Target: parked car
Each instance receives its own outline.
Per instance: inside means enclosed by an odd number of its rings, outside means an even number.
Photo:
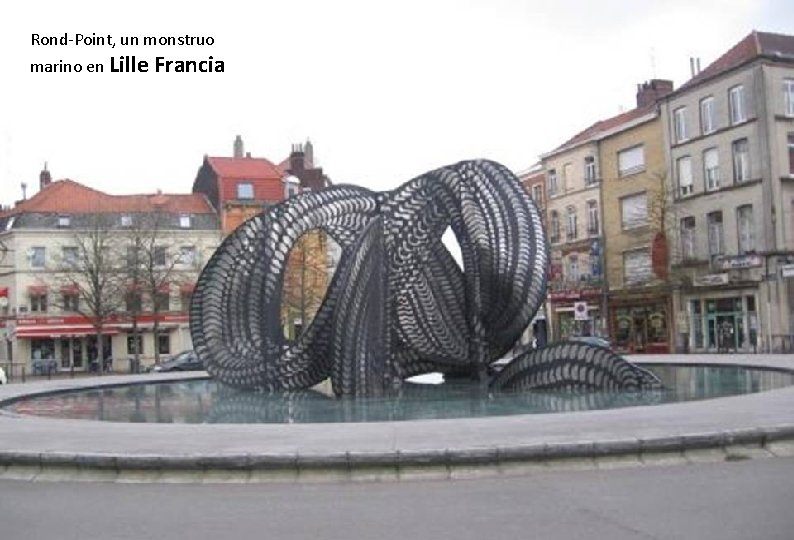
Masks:
[[[198,357],[194,351],[188,350],[189,351],[184,351],[171,358],[152,367],[150,371],[157,372],[186,371],[204,370],[203,362]]]
[[[578,342],[601,347],[606,348],[611,350],[612,346],[609,340],[603,337],[595,336],[575,336],[569,338],[569,342],[570,341]]]
[[[0,385],[5,384],[7,384],[7,377],[5,372],[1,366],[0,369]]]

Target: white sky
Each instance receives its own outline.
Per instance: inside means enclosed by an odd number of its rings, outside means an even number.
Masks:
[[[7,204],[21,197],[20,181],[29,183],[28,196],[37,190],[39,171],[46,160],[55,179],[67,177],[112,193],[188,192],[204,154],[230,156],[235,135],[242,135],[248,152],[278,162],[289,154],[290,144],[312,138],[317,159],[334,182],[354,182],[375,189],[387,189],[435,166],[476,157],[494,158],[515,170],[526,168],[545,152],[596,120],[634,107],[636,84],[653,77],[672,79],[678,87],[689,77],[689,56],[700,56],[703,68],[753,29],[794,34],[794,8],[789,0],[602,0],[598,1],[438,0],[384,2],[343,0],[172,2],[58,1],[5,2],[0,13],[0,202]],[[110,57],[127,54],[153,62],[156,55],[174,59],[224,59],[225,74],[107,73]],[[213,47],[120,47],[120,35],[186,35],[213,35]],[[117,47],[33,47],[30,34],[59,35],[64,33],[111,34],[117,39]],[[104,62],[107,72],[100,74],[30,74],[30,62]]]

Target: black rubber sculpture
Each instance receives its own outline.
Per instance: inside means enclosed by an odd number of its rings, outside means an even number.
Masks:
[[[511,350],[545,298],[548,251],[541,215],[515,176],[499,163],[481,160],[463,162],[428,172],[389,192],[377,193],[355,186],[341,185],[291,198],[244,223],[221,244],[201,274],[192,301],[190,327],[195,350],[213,377],[236,388],[276,391],[304,390],[330,377],[334,394],[355,396],[376,395],[399,387],[405,378],[427,372],[469,372],[494,389],[541,388],[576,388],[599,389],[658,387],[658,379],[607,350],[581,344],[556,346],[520,354],[492,379],[490,365]],[[342,247],[342,257],[315,318],[295,343],[286,344],[281,327],[281,298],[289,250],[302,235],[313,230],[323,230]],[[454,232],[462,251],[463,271],[440,240],[448,227]]]

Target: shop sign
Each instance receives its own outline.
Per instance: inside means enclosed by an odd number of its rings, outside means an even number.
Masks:
[[[734,256],[728,257],[724,256],[716,257],[714,260],[714,264],[715,268],[722,270],[743,269],[762,266],[762,257],[757,254],[748,254],[746,255]]]
[[[794,264],[787,264],[780,266],[780,272],[782,277],[785,278],[789,278],[794,277]]]
[[[555,301],[559,301],[563,300],[574,301],[583,298],[588,298],[597,297],[602,294],[603,290],[600,288],[586,287],[579,289],[572,289],[552,291],[548,295],[550,300]]]
[[[729,273],[721,273],[719,274],[710,274],[696,277],[693,281],[693,285],[697,287],[709,286],[713,286],[724,285],[729,283]]]
[[[588,312],[588,307],[586,302],[579,301],[574,303],[574,319],[578,321],[584,321],[590,319]]]

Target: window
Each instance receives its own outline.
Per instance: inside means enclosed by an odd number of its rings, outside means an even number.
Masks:
[[[192,299],[192,291],[181,290],[180,297],[181,309],[184,313],[189,311]]]
[[[619,176],[621,177],[639,172],[645,169],[644,152],[644,147],[641,145],[624,150],[618,152],[618,158]]]
[[[567,240],[575,240],[577,237],[577,219],[576,208],[573,206],[568,206],[567,209],[567,223],[566,230]]]
[[[62,299],[63,310],[66,311],[76,312],[79,311],[79,295],[75,293],[70,292],[63,294]]]
[[[647,194],[644,192],[620,198],[622,221],[622,227],[624,230],[647,225],[648,221]]]
[[[718,189],[720,186],[720,181],[718,151],[716,148],[711,148],[704,151],[703,155],[704,175],[706,190],[708,191]]]
[[[142,311],[142,298],[139,292],[132,291],[127,293],[125,297],[126,311],[132,313],[137,313]]]
[[[46,252],[44,247],[32,247],[30,251],[30,263],[32,268],[44,268],[45,264],[45,256]]]
[[[131,227],[132,225],[132,216],[130,215],[122,215],[120,218],[120,225],[123,227]]]
[[[195,246],[180,246],[180,263],[186,266],[195,267],[197,264],[197,252]]]
[[[788,147],[789,176],[794,176],[794,133],[788,133],[787,139]]]
[[[553,196],[557,194],[558,190],[558,185],[556,171],[555,169],[550,169],[547,174],[547,188],[549,196]]]
[[[597,236],[599,232],[599,213],[597,201],[593,200],[587,201],[588,229],[588,234],[591,236]]]
[[[170,334],[166,331],[162,331],[158,333],[157,340],[157,345],[159,354],[170,354]]]
[[[237,198],[241,200],[250,200],[254,199],[254,193],[253,184],[246,182],[242,182],[237,184]]]
[[[560,224],[559,213],[555,210],[550,212],[550,242],[559,242],[560,238]]]
[[[566,280],[574,282],[580,280],[578,255],[574,254],[569,256],[568,261],[566,272]]]
[[[166,246],[156,246],[154,252],[154,262],[155,266],[159,266],[161,267],[166,265]]]
[[[78,263],[78,251],[77,247],[62,247],[62,252],[63,266],[69,268],[74,268]]]
[[[143,336],[139,333],[137,336],[133,333],[127,333],[127,355],[142,354],[143,352]]]
[[[790,117],[794,117],[794,79],[784,79],[783,84],[784,106],[784,114]]]
[[[286,192],[285,194],[287,198],[291,197],[300,193],[300,184],[296,181],[286,181]],[[293,178],[295,177],[290,177]]]
[[[591,185],[597,182],[595,158],[592,156],[588,156],[584,158],[585,180],[585,185]]]
[[[681,248],[682,260],[690,260],[696,258],[695,241],[696,237],[695,236],[696,221],[694,217],[686,217],[681,219],[680,226]]]
[[[724,241],[722,211],[717,211],[707,214],[709,255],[712,256],[720,255],[724,253]]]
[[[539,183],[532,186],[532,197],[538,206],[538,207],[542,206],[542,187]]]
[[[36,293],[30,295],[30,312],[47,312],[47,293]]]
[[[675,142],[682,142],[687,139],[686,118],[686,107],[680,107],[674,111],[674,130]]]
[[[678,180],[679,194],[680,198],[693,194],[693,182],[691,164],[691,158],[687,156],[676,159],[676,167]]]
[[[738,242],[739,254],[743,254],[751,252],[755,250],[754,220],[753,219],[753,209],[752,205],[744,205],[737,208]]]
[[[154,298],[155,310],[158,312],[170,311],[170,293],[167,288],[166,288],[154,294]]]
[[[65,228],[70,227],[70,216],[66,215],[60,215],[62,216],[58,216],[58,227],[61,228]]]
[[[733,165],[734,179],[735,183],[741,183],[749,180],[750,173],[749,154],[748,142],[747,139],[740,139],[732,143],[733,159]]]
[[[140,262],[139,256],[140,254],[138,248],[135,246],[126,246],[126,260],[127,268],[130,269],[135,268]]]
[[[653,275],[650,252],[646,247],[642,249],[628,251],[623,253],[624,284],[629,285],[637,285],[649,282],[653,279]]]
[[[745,100],[744,89],[742,85],[738,85],[729,90],[729,110],[731,125],[742,122],[746,119]]]
[[[701,131],[703,135],[709,134],[715,130],[715,120],[714,97],[708,97],[700,100],[700,113]]]
[[[181,214],[179,217],[179,224],[180,228],[190,228],[191,226],[191,215],[187,214]]]

